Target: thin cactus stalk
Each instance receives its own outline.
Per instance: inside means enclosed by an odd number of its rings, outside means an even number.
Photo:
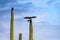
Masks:
[[[14,40],[14,8],[12,8],[11,11],[11,16],[10,27],[10,40]]]
[[[30,25],[29,30],[29,40],[33,40],[33,31],[32,22],[32,18],[36,18],[36,16],[31,16],[33,17],[24,17],[24,19],[29,19],[28,21],[29,23],[29,27]]]
[[[33,40],[33,29],[32,24],[32,20],[30,18],[29,23],[30,23],[29,34],[29,40]]]
[[[20,33],[19,36],[19,40],[22,40],[22,33]]]

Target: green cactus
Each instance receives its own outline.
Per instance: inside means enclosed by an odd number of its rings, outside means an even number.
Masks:
[[[33,40],[33,31],[32,22],[32,18],[36,18],[36,16],[28,17],[29,16],[23,18],[26,19],[30,19],[28,20],[29,24],[29,40]]]
[[[22,33],[20,33],[19,36],[19,40],[22,40]]]
[[[33,29],[32,24],[32,20],[30,18],[29,24],[30,22],[29,34],[29,40],[33,40]]]
[[[11,16],[10,27],[10,40],[14,40],[14,8],[12,8],[11,11]]]

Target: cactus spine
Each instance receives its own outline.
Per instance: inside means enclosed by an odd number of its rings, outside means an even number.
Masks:
[[[19,36],[19,40],[22,40],[22,33],[20,33]]]
[[[11,16],[10,27],[10,40],[14,40],[14,8],[12,8],[11,11]]]

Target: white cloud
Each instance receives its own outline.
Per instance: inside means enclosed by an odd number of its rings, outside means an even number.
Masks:
[[[4,19],[3,21],[1,18],[0,23],[0,27],[2,27],[0,30],[2,30],[2,32],[0,32],[0,40],[9,40],[9,34],[10,30],[9,32],[10,28],[9,30],[10,26],[9,24],[11,23],[9,21]]]
[[[47,25],[49,26],[45,25],[46,26],[43,25],[41,26],[35,26],[34,29],[34,37],[35,39],[33,40],[55,40],[59,39],[55,36],[57,35],[58,37],[58,34],[59,30],[58,32],[57,26],[49,25],[51,26]],[[57,30],[53,30],[56,29],[57,29]],[[37,25],[37,24],[36,23],[36,25]],[[41,27],[42,27],[42,28],[41,29]],[[56,28],[55,29],[55,27],[56,27]]]
[[[49,15],[49,14],[45,12],[46,13],[43,12],[41,13],[36,14],[37,18],[36,19],[35,18],[33,22],[38,22],[45,21]]]
[[[10,8],[8,7],[3,7],[5,8],[0,8],[0,12],[2,10],[8,10]]]
[[[32,4],[38,7],[38,6],[41,7],[39,6],[43,7],[47,7],[49,6],[45,3],[49,0],[21,0],[23,1],[17,0],[17,2],[15,3],[19,4],[23,3],[32,2]]]
[[[19,19],[24,17],[21,15],[16,15],[15,14],[14,19]]]

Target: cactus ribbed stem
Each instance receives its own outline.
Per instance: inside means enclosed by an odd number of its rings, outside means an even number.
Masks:
[[[22,40],[22,33],[20,33],[19,36],[19,40]]]
[[[29,31],[29,40],[33,40],[33,29],[32,24],[32,20],[30,18],[29,22],[30,26]]]
[[[33,31],[32,22],[32,18],[36,18],[36,16],[29,17],[28,15],[28,17],[24,17],[24,19],[30,19],[28,20],[29,24],[30,27],[29,28],[29,40],[33,40]]]
[[[12,8],[11,11],[11,16],[10,27],[10,40],[14,40],[14,8]]]

